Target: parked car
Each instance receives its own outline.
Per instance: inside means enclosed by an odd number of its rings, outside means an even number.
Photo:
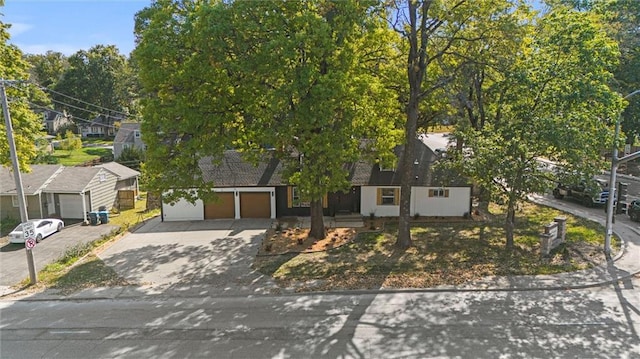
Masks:
[[[57,232],[61,231],[64,226],[64,222],[62,220],[53,218],[47,218],[45,219],[37,219],[27,221],[33,224],[36,238],[36,242],[40,242],[43,239]],[[9,243],[25,243],[25,240],[23,232],[23,223],[20,223],[9,235]]]
[[[633,200],[627,207],[627,213],[631,219],[631,220],[635,221],[640,222],[640,200]]]
[[[577,184],[568,185],[563,183],[558,183],[556,187],[553,191],[553,196],[557,199],[562,199],[565,197],[570,197],[581,202],[585,206],[590,207],[597,205],[605,205],[607,202],[609,193],[608,186],[608,182],[600,179],[593,179],[595,180],[583,181]]]

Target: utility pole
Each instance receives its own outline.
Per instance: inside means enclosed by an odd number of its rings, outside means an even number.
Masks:
[[[0,79],[0,95],[2,103],[2,108],[4,116],[7,136],[12,164],[13,171],[21,218],[21,223],[28,221],[28,216],[22,183],[21,175],[19,165],[13,134],[12,125],[5,92],[5,83],[14,82]],[[30,282],[32,285],[37,283],[37,279],[32,250],[25,247],[29,273]]]
[[[609,184],[609,195],[607,203],[607,211],[605,233],[604,250],[605,254],[609,255],[611,251],[611,239],[613,231],[612,224],[613,224],[614,208],[614,203],[616,199],[616,178],[618,165],[640,157],[640,152],[636,152],[618,159],[618,150],[617,143],[620,130],[621,114],[619,114],[616,120],[612,156],[611,170]],[[625,100],[635,95],[640,94],[640,88],[630,93],[623,98]]]

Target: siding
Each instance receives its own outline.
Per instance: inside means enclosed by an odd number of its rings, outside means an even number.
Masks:
[[[440,187],[412,187],[411,211],[411,215],[418,214],[421,216],[439,216],[450,217],[448,216],[459,217],[471,211],[470,207],[471,187],[444,187],[448,192],[449,197],[429,197],[429,190],[437,189]]]
[[[98,210],[100,206],[105,206],[109,210],[113,207],[117,196],[116,186],[117,178],[113,173],[102,168],[90,182],[86,188],[90,191],[91,205],[90,211],[94,211]],[[104,180],[100,180],[102,175],[104,175]]]
[[[399,205],[377,205],[378,192],[378,188],[392,188],[399,189],[399,187],[389,186],[373,187],[375,186],[363,186],[361,189],[361,214],[364,216],[369,216],[372,212],[378,217],[395,217],[399,216]]]
[[[20,220],[20,212],[19,207],[13,207],[12,196],[0,196],[0,220],[4,218],[11,218]],[[28,196],[24,196],[27,203],[27,216],[31,219],[42,218],[42,215],[40,211],[40,200],[38,195],[32,195]]]
[[[429,197],[429,190],[438,189],[442,187],[412,187],[412,192],[410,208],[410,216],[417,214],[421,216],[436,216],[451,217],[462,216],[470,211],[470,205],[471,187],[445,187],[448,191],[449,197]],[[368,216],[372,213],[379,217],[395,217],[399,216],[399,205],[377,205],[378,188],[399,188],[397,187],[384,187],[364,186],[362,189],[361,204],[362,202],[361,215]]]

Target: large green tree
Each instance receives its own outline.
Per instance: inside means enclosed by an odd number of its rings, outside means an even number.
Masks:
[[[130,80],[131,73],[128,69],[128,65],[126,57],[120,54],[118,49],[113,45],[106,46],[102,45],[97,45],[87,50],[80,50],[68,58],[68,67],[59,81],[54,86],[51,96],[57,108],[66,110],[75,117],[88,120],[97,114],[116,115],[128,112],[132,100],[129,96],[129,90],[127,86]]]
[[[550,175],[537,163],[540,158],[550,159],[562,165],[567,173],[589,176],[600,167],[600,149],[612,139],[610,121],[621,108],[620,97],[608,87],[618,57],[616,43],[605,34],[599,17],[594,14],[586,14],[558,5],[535,21],[535,25],[522,40],[510,67],[503,72],[498,82],[499,96],[487,101],[485,108],[489,108],[487,122],[480,128],[469,127],[461,134],[474,155],[461,159],[462,169],[478,183],[489,190],[494,200],[507,205],[507,215],[505,226],[507,248],[514,245],[515,216],[518,204],[531,193],[542,193],[548,190]]]
[[[594,12],[601,16],[605,24],[604,29],[617,41],[620,50],[619,63],[614,72],[615,77],[610,86],[624,96],[640,88],[640,1],[634,0],[553,0],[548,2],[551,7],[561,4],[568,5],[585,12]],[[640,102],[636,98],[632,98],[622,114],[622,129],[627,138],[627,143],[632,143],[640,138]]]
[[[203,181],[197,165],[202,156],[211,156],[218,161],[225,147],[232,147],[243,152],[249,160],[259,161],[266,152],[277,156],[283,164],[285,177],[291,185],[296,185],[311,204],[311,236],[321,238],[325,236],[322,214],[322,198],[329,192],[347,189],[349,185],[346,167],[368,153],[371,160],[388,161],[397,142],[398,107],[393,93],[385,87],[375,68],[388,68],[388,62],[395,54],[392,47],[394,34],[387,29],[383,8],[373,1],[319,1],[295,2],[281,1],[200,3],[160,1],[138,15],[137,32],[140,40],[134,55],[142,71],[141,79],[147,93],[143,128],[145,140],[169,145],[149,151],[144,169],[154,174],[151,181],[160,191],[182,186],[185,191],[173,191],[176,196],[189,196],[188,189],[197,188],[199,197],[207,197],[213,185]],[[165,163],[172,163],[169,174]]]
[[[462,0],[450,1],[428,0],[391,1],[394,7],[392,22],[405,43],[401,48],[406,49],[406,69],[408,84],[408,93],[402,97],[406,118],[404,130],[405,144],[399,168],[402,177],[398,239],[395,246],[405,249],[412,244],[410,230],[411,174],[415,149],[414,140],[419,127],[427,127],[425,121],[435,120],[450,101],[443,89],[454,81],[466,67],[468,63],[474,62],[479,53],[453,51],[457,48],[474,47],[474,44],[490,34],[487,30],[497,17],[516,8],[520,1],[496,0]]]
[[[14,45],[8,44],[9,36],[8,29],[10,25],[0,22],[0,70],[0,80],[9,81],[4,83],[13,131],[13,136],[21,169],[25,171],[29,170],[29,165],[37,154],[35,142],[42,130],[41,117],[32,112],[30,102],[46,103],[46,95],[36,87],[27,84],[29,77],[29,64],[24,60],[22,52]],[[9,155],[9,144],[6,134],[5,118],[4,113],[0,113],[2,120],[0,124],[0,133],[4,134],[0,138],[0,164],[4,166],[11,166],[11,159]]]
[[[31,72],[31,80],[44,87],[51,88],[61,79],[68,66],[67,57],[61,53],[52,51],[48,51],[44,54],[26,54],[25,58],[31,65],[30,74]]]

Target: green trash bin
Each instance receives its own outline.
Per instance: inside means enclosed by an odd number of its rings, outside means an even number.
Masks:
[[[99,211],[98,214],[99,218],[101,223],[105,224],[109,222],[109,212],[107,211]]]
[[[92,212],[89,212],[89,216],[90,224],[94,226],[99,224],[99,219],[98,212],[94,212],[96,211]]]

